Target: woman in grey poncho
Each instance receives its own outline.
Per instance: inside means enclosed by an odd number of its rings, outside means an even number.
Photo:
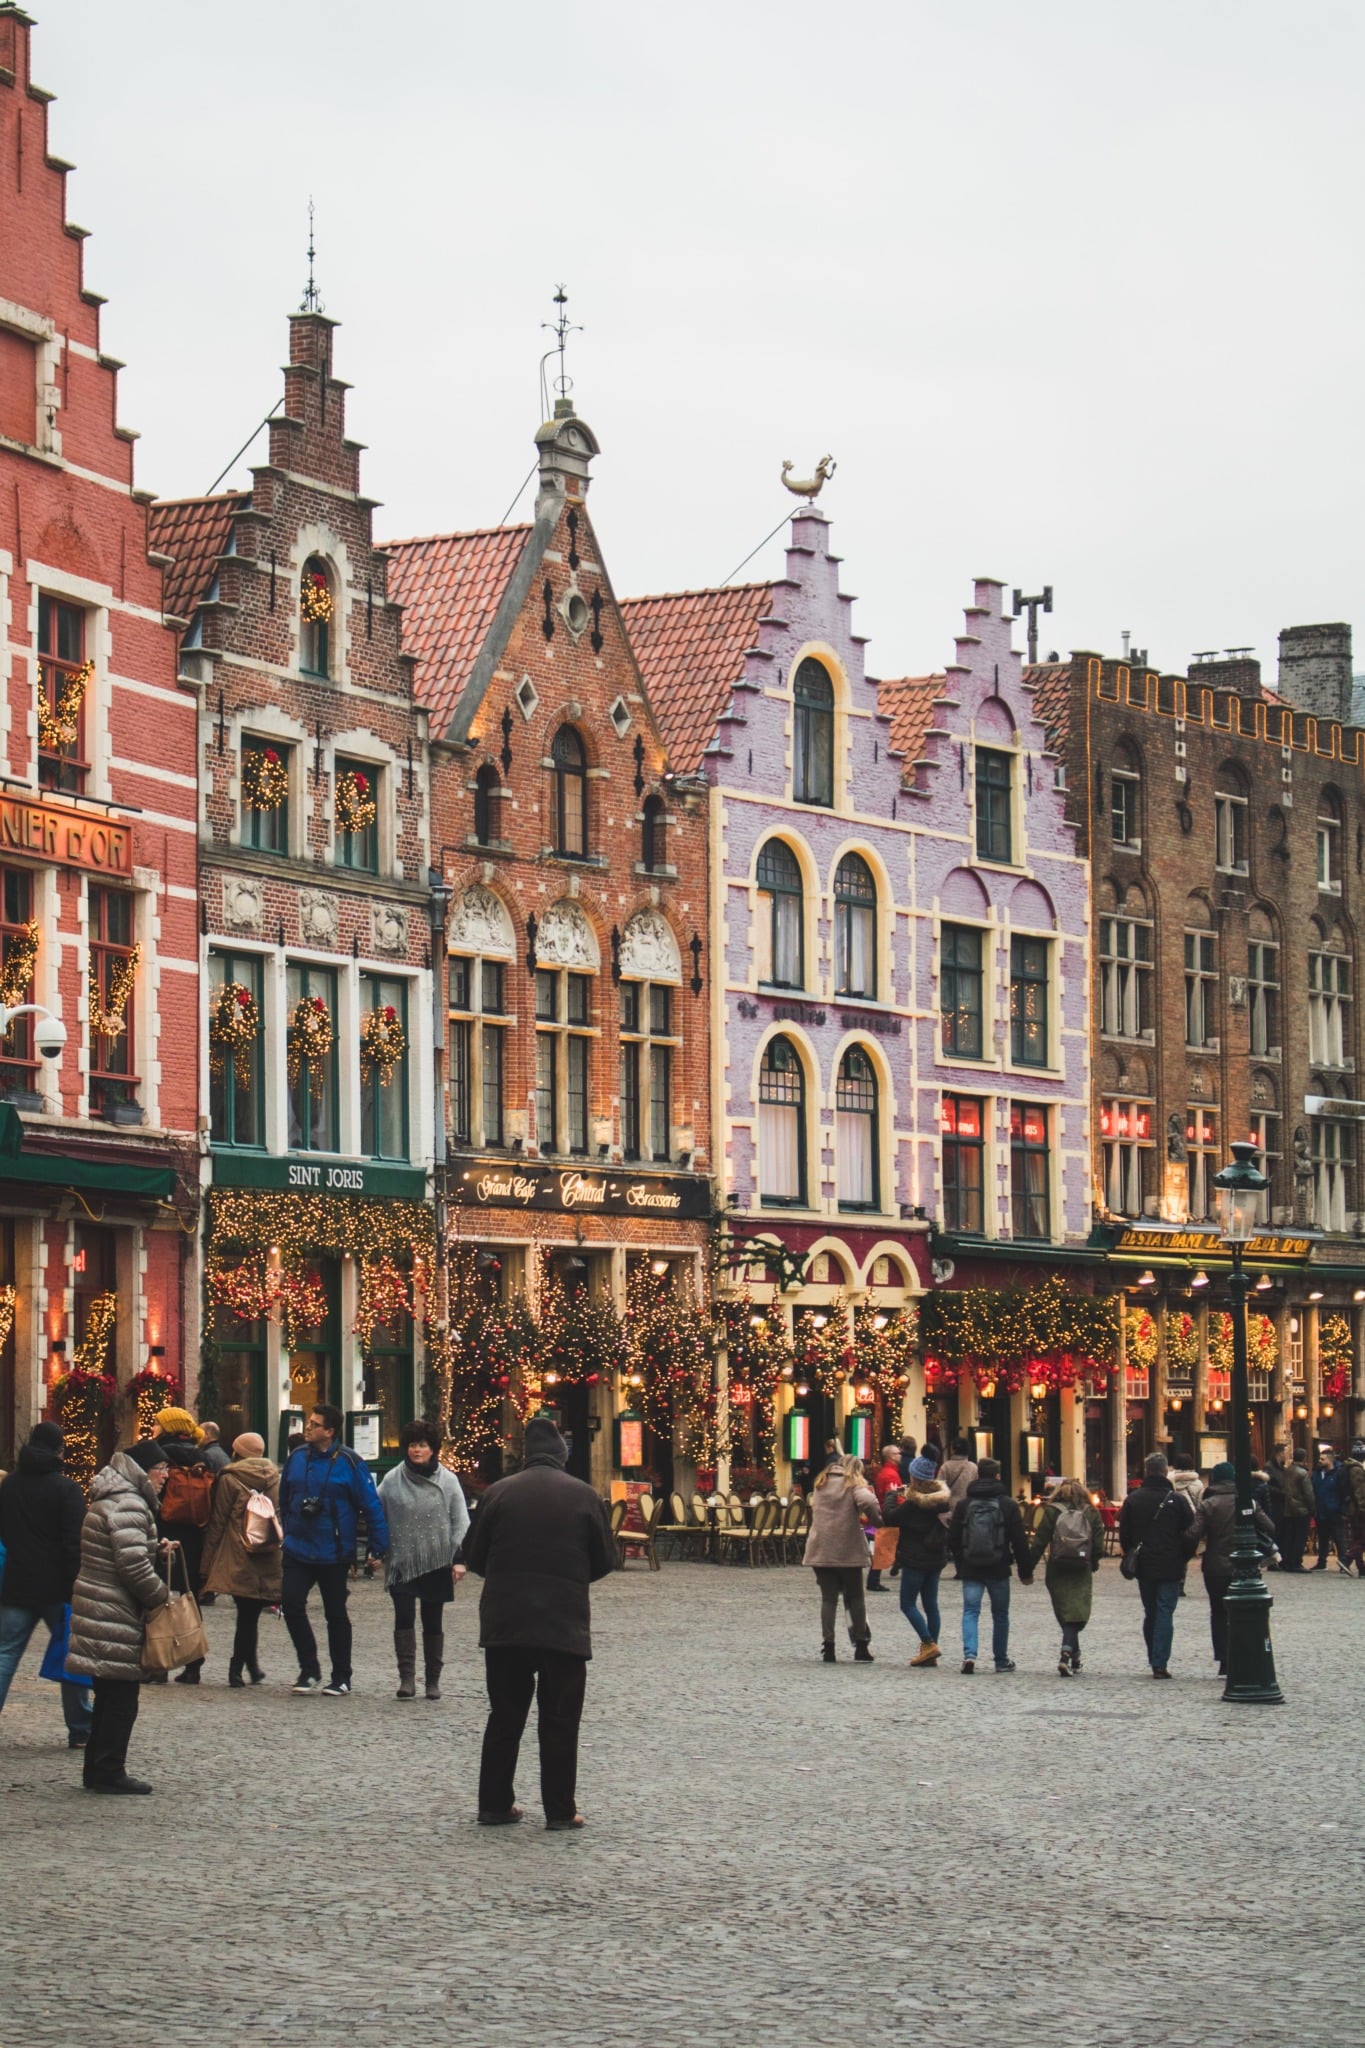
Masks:
[[[471,1518],[458,1478],[439,1462],[440,1437],[434,1427],[423,1421],[405,1425],[400,1435],[404,1459],[385,1476],[378,1489],[388,1521],[390,1539],[384,1579],[394,1603],[394,1642],[399,1674],[398,1699],[404,1700],[416,1697],[416,1612],[420,1603],[425,1667],[425,1697],[438,1701],[444,1646],[442,1610],[465,1571],[458,1555]]]

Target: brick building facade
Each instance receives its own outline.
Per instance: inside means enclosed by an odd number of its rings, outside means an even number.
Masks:
[[[1032,670],[1040,707],[1066,764],[1069,812],[1094,868],[1094,1207],[1115,1276],[1128,1287],[1128,1470],[1156,1443],[1214,1460],[1227,1444],[1228,1345],[1212,1176],[1228,1161],[1230,1140],[1250,1137],[1262,1150],[1268,1179],[1263,1236],[1250,1255],[1263,1284],[1253,1299],[1253,1407],[1260,1454],[1288,1435],[1349,1439],[1365,1265],[1360,1136],[1365,1109],[1355,1077],[1363,1054],[1356,998],[1360,917],[1365,909],[1365,736],[1350,724],[1352,687],[1349,627],[1291,628],[1281,635],[1279,690],[1263,688],[1258,662],[1240,655],[1197,661],[1185,677],[1086,653]]]
[[[452,1248],[455,1297],[481,1287],[506,1303],[522,1297],[543,1320],[600,1301],[618,1315],[640,1313],[653,1286],[688,1321],[709,1314],[705,1253],[711,1209],[705,793],[675,774],[625,634],[585,501],[596,439],[564,399],[538,434],[539,492],[531,524],[398,542],[389,547],[389,587],[403,607],[404,645],[416,661],[416,691],[432,725],[431,805],[433,860],[448,896],[444,1062],[448,1166],[441,1226]],[[643,1443],[630,1429],[635,1396],[619,1356],[567,1358],[549,1367],[535,1394],[557,1410],[572,1438],[571,1468],[602,1486],[614,1472],[647,1462],[663,1479],[690,1480],[682,1432],[656,1422]],[[516,1413],[509,1399],[503,1431],[516,1441]],[[466,1312],[453,1301],[452,1334]]]
[[[420,1411],[431,1276],[432,984],[425,716],[415,707],[384,555],[371,544],[372,503],[360,491],[358,447],[345,436],[345,387],[332,372],[334,322],[307,310],[291,318],[283,407],[270,421],[268,461],[253,469],[250,491],[155,506],[152,529],[168,563],[166,609],[180,632],[180,676],[198,697],[199,870],[205,1001],[195,1038],[208,1137],[204,1363],[227,1435],[251,1426],[275,1442],[291,1414],[319,1400],[380,1409],[379,1450],[392,1455],[401,1423]]]
[[[177,679],[174,642],[162,625],[161,567],[149,556],[147,498],[133,487],[133,435],[116,424],[116,363],[100,350],[100,298],[83,284],[83,231],[66,221],[64,164],[48,153],[49,94],[31,82],[29,18],[0,5],[0,631],[0,930],[3,934],[0,1001],[39,1004],[65,1025],[65,1051],[51,1062],[38,1056],[33,1016],[18,1019],[0,1045],[0,1372],[0,1466],[37,1416],[54,1406],[69,1427],[76,1470],[134,1427],[129,1384],[144,1372],[179,1380],[195,1353],[192,1238],[197,1200],[196,936],[194,694]]]

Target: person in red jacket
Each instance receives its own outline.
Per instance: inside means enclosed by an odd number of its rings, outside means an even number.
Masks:
[[[902,1483],[900,1466],[901,1454],[899,1445],[886,1445],[881,1450],[880,1463],[873,1476],[872,1483],[880,1509],[892,1492],[898,1489]],[[874,1568],[869,1573],[866,1585],[867,1592],[885,1592],[890,1589],[882,1585],[880,1568]]]

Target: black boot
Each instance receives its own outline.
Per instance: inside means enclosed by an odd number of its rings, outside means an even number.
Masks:
[[[424,1632],[423,1640],[425,1675],[425,1698],[430,1701],[437,1701],[441,1698],[439,1681],[443,1666],[444,1637],[440,1630],[428,1633]]]
[[[862,1641],[855,1644],[854,1661],[870,1663],[874,1661],[869,1642]]]
[[[243,1659],[234,1655],[230,1661],[228,1673],[228,1683],[230,1688],[237,1689],[243,1689],[245,1682],[243,1676]]]
[[[416,1666],[416,1631],[414,1627],[396,1628],[394,1630],[394,1648],[398,1666],[399,1682],[396,1697],[403,1701],[416,1698],[415,1670]]]
[[[837,1662],[834,1642],[828,1639],[823,1642],[822,1649],[822,1660],[827,1663]]]

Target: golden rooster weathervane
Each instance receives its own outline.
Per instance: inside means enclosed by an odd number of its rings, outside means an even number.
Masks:
[[[790,473],[794,465],[790,460],[784,460],[782,467],[782,482],[790,493],[812,501],[818,496],[823,486],[835,472],[836,462],[832,456],[825,454],[820,458],[813,478],[792,481]]]

